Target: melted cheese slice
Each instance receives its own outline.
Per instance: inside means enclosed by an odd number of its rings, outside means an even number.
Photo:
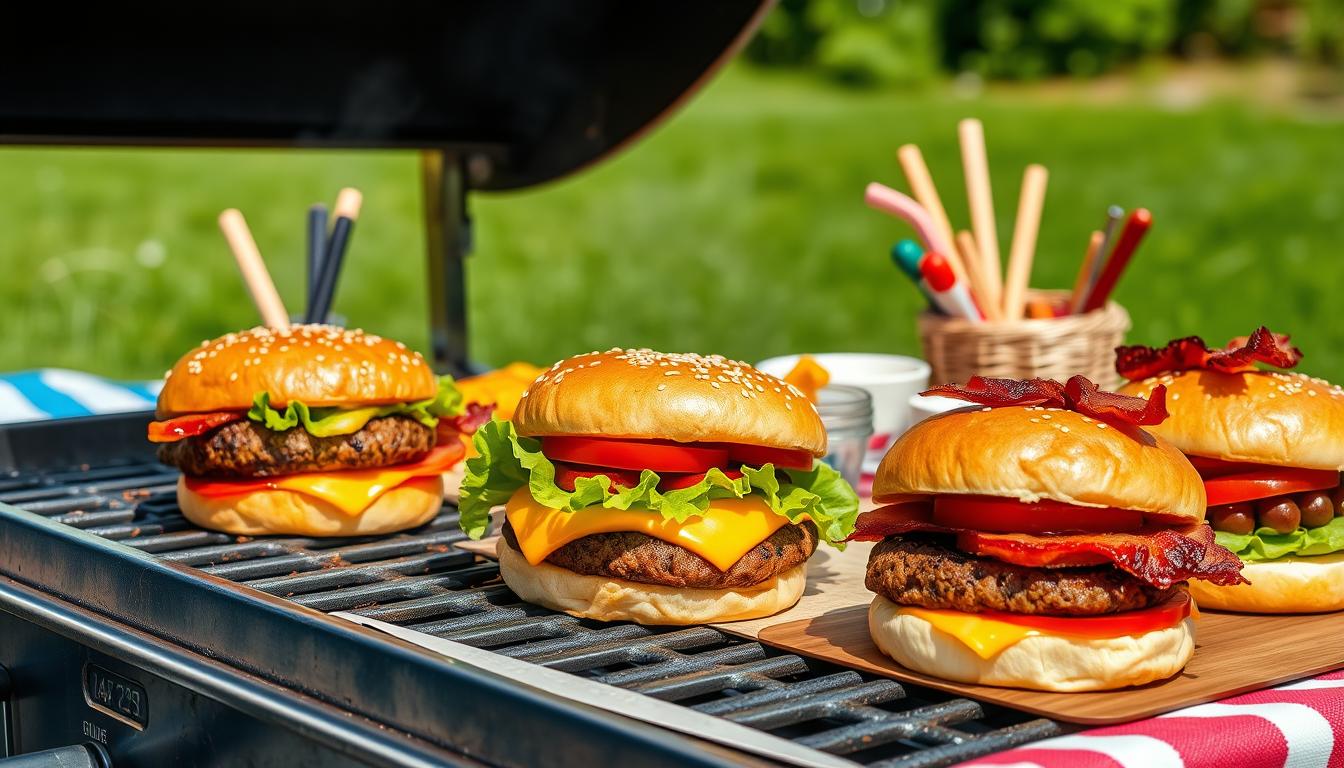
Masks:
[[[926,609],[917,607],[902,606],[897,613],[908,614],[928,622],[935,628],[954,637],[983,659],[988,660],[1005,649],[1029,637],[1052,634],[1044,630],[1029,628],[968,613],[954,611]]]
[[[272,488],[303,493],[330,503],[349,516],[358,516],[383,494],[413,478],[426,475],[423,470],[418,472],[392,469],[375,469],[287,476],[277,478],[269,484]]]
[[[721,571],[727,571],[750,550],[789,522],[786,518],[771,511],[767,504],[757,496],[713,500],[705,512],[682,523],[663,518],[660,513],[637,509],[623,510],[594,506],[571,512],[559,511],[536,502],[525,485],[511,497],[505,508],[506,517],[513,529],[521,551],[530,564],[536,565],[562,546],[583,537],[600,533],[637,532],[680,546],[701,556]]]

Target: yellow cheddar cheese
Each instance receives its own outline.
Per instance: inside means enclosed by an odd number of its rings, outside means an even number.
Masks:
[[[267,484],[274,488],[303,493],[330,503],[346,514],[352,516],[359,515],[383,494],[417,476],[428,476],[424,470],[412,471],[385,468],[296,475],[278,477]]]
[[[664,518],[659,513],[639,509],[623,510],[594,506],[571,512],[559,511],[542,505],[533,498],[525,485],[517,491],[506,504],[505,513],[518,541],[521,552],[530,564],[536,565],[562,546],[583,537],[600,533],[639,532],[682,547],[701,556],[721,571],[727,571],[750,550],[790,521],[771,511],[763,499],[753,496],[737,499],[715,499],[703,514],[680,523]]]
[[[983,659],[989,659],[1016,643],[1029,637],[1052,634],[1045,631],[987,618],[970,613],[946,610],[938,610],[907,606],[902,606],[899,611],[928,622],[935,628],[948,634],[961,642]]]

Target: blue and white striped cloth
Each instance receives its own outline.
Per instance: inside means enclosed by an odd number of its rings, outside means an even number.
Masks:
[[[153,410],[162,381],[142,382],[120,382],[73,370],[46,368],[0,375],[0,423],[8,423],[69,418],[100,414]]]

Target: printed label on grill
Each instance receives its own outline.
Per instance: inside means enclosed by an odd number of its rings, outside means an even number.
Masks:
[[[146,727],[148,723],[148,698],[145,689],[140,685],[134,682],[94,664],[86,664],[84,672],[84,690],[87,702],[92,707],[139,729]]]

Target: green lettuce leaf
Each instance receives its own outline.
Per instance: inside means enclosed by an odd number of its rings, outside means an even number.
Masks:
[[[555,484],[555,467],[541,452],[540,441],[518,435],[511,422],[495,419],[482,426],[472,438],[478,455],[467,460],[459,505],[461,527],[471,538],[480,538],[489,527],[489,509],[505,503],[518,489],[526,485],[538,503],[567,513],[592,506],[624,510],[636,507],[660,513],[665,518],[682,522],[707,510],[712,499],[741,498],[753,493],[763,498],[773,511],[796,523],[806,517],[816,525],[823,540],[839,548],[853,530],[859,507],[857,495],[835,470],[819,461],[809,470],[781,470],[789,479],[781,484],[774,467],[768,463],[760,468],[742,467],[743,477],[732,479],[719,469],[711,469],[700,483],[690,487],[666,492],[656,490],[661,478],[652,470],[644,470],[636,487],[609,489],[607,477],[578,478],[572,493]]]
[[[1336,517],[1325,525],[1315,528],[1300,528],[1288,534],[1277,534],[1272,528],[1262,527],[1247,535],[1241,535],[1220,531],[1215,532],[1215,541],[1230,550],[1246,561],[1255,562],[1273,560],[1289,555],[1308,556],[1328,554],[1344,550],[1344,517]]]
[[[271,406],[268,392],[255,394],[252,408],[247,413],[247,417],[262,424],[273,431],[285,431],[301,425],[308,432],[318,438],[355,433],[371,419],[392,415],[406,415],[431,428],[436,427],[440,418],[457,416],[463,409],[463,398],[450,375],[439,378],[439,388],[436,397],[420,401],[358,408],[344,408],[334,407],[312,408],[301,402],[290,402],[282,412]]]

